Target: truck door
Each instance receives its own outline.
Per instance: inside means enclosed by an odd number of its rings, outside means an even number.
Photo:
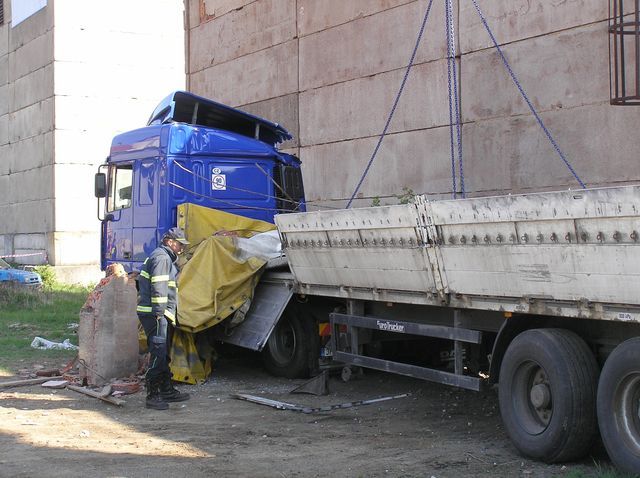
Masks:
[[[106,214],[103,224],[103,231],[105,239],[105,264],[116,262],[122,263],[126,270],[130,270],[133,257],[132,238],[133,200],[133,163],[118,163],[110,165],[108,175],[108,192],[106,204]]]

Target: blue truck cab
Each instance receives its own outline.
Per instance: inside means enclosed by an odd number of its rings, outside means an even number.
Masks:
[[[293,137],[282,126],[231,107],[182,91],[176,91],[163,100],[154,111],[145,127],[117,135],[113,140],[106,163],[101,165],[95,179],[95,195],[99,198],[98,215],[101,222],[101,267],[103,271],[110,263],[121,263],[128,272],[138,270],[149,253],[158,245],[163,233],[177,224],[177,205],[187,202],[273,223],[274,215],[282,212],[305,211],[304,194],[299,160],[295,156],[278,151],[276,145]]]

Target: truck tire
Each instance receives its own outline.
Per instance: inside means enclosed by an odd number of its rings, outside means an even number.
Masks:
[[[310,320],[302,315],[289,310],[283,314],[268,340],[263,353],[263,359],[265,367],[272,375],[289,378],[304,378],[309,377],[312,366],[312,361],[315,356],[316,362],[319,354],[318,350],[314,350],[313,344],[317,341],[317,331]]]
[[[607,359],[602,370],[598,388],[597,401],[597,412],[601,437],[609,456],[618,469],[634,474],[640,473],[640,342],[640,338],[632,338],[617,346]]]
[[[526,331],[516,336],[507,349],[500,369],[499,386],[499,402],[501,414],[506,430],[516,448],[524,455],[550,463],[574,460],[583,456],[589,451],[597,435],[596,404],[598,366],[593,354],[585,342],[575,333],[562,329],[535,329]]]

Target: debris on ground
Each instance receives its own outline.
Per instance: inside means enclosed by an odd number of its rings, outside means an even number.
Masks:
[[[44,377],[28,379],[14,380],[10,381],[0,382],[0,389],[5,388],[25,386],[41,384],[45,382],[49,381],[53,379],[63,379],[59,376],[57,377]]]
[[[39,337],[35,337],[32,342],[31,345],[32,348],[44,350],[78,350],[78,346],[75,345],[70,342],[69,339],[66,339],[62,342],[55,342]]]

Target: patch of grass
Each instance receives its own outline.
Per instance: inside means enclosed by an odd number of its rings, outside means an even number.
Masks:
[[[596,470],[592,472],[586,472],[578,470],[573,470],[565,474],[560,478],[637,478],[638,475],[632,475],[624,473],[618,471],[614,468],[610,466],[603,466],[596,462]]]
[[[76,331],[69,329],[69,324],[73,323],[77,324],[79,320],[79,312],[91,289],[84,287],[54,284],[39,290],[29,289],[12,285],[0,285],[0,368],[15,371],[26,364],[58,360],[64,361],[72,358],[76,352],[63,350],[40,350],[31,348],[30,345],[34,337],[39,336],[59,343],[66,338],[76,345],[78,343]]]

